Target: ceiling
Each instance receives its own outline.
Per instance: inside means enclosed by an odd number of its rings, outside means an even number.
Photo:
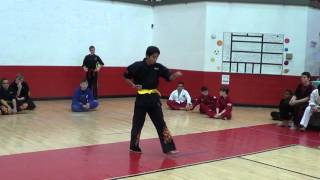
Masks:
[[[198,2],[206,2],[204,1],[211,2],[228,2],[233,3],[231,2],[243,3],[247,3],[266,4],[275,4],[290,5],[307,6],[311,7],[320,8],[320,0],[109,0],[112,1],[117,1],[122,2],[139,4],[146,5],[155,6],[173,4],[185,3]]]

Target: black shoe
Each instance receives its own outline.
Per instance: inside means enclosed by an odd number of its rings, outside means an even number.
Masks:
[[[140,147],[130,147],[130,151],[136,153],[142,153],[142,151]]]

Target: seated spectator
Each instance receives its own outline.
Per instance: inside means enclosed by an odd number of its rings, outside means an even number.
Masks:
[[[196,98],[192,101],[192,105],[193,105],[191,110],[193,110],[196,106],[200,105],[199,112],[200,110],[200,113],[209,115],[209,112],[215,111],[216,110],[216,106],[217,98],[214,96],[212,96],[210,95],[207,87],[203,86],[202,88],[201,86],[201,94]]]
[[[18,74],[16,77],[15,81],[10,84],[9,89],[11,93],[12,91],[13,96],[16,98],[18,109],[23,110],[33,110],[37,107],[36,106],[30,96],[30,92],[28,84],[24,81],[24,77],[22,74]]]
[[[232,117],[232,103],[228,95],[229,93],[229,89],[226,87],[221,87],[219,92],[220,96],[217,101],[216,107],[216,111],[209,114],[211,115],[208,115],[212,118],[227,120],[230,120]]]
[[[308,126],[310,119],[313,113],[315,113],[320,112],[320,85],[318,85],[317,89],[313,90],[310,96],[309,104],[307,108],[305,109],[304,114],[301,120],[300,125],[301,125],[300,130],[305,131]]]
[[[177,89],[175,90],[171,93],[169,98],[167,102],[168,107],[173,110],[190,110],[192,107],[191,98],[187,90],[184,89],[184,84],[183,82],[179,82],[177,85]]]
[[[12,92],[9,91],[9,80],[5,78],[4,77],[1,81],[0,96],[1,114],[7,115],[11,114],[15,114],[18,112],[17,103],[15,98]]]
[[[283,99],[280,100],[279,107],[278,106],[279,110],[278,112],[271,112],[272,119],[274,120],[278,120],[283,121],[278,125],[281,126],[289,126],[289,122],[292,118],[293,112],[293,108],[289,103],[292,97],[293,93],[291,90],[287,90],[284,92]]]
[[[95,100],[93,94],[92,90],[88,88],[88,84],[87,80],[82,80],[80,83],[80,87],[76,89],[76,90],[73,97],[72,102],[71,108],[73,112],[84,112],[95,109],[97,108],[99,104],[97,100]]]

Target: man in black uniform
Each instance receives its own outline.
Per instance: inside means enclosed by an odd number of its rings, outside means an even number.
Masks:
[[[162,147],[162,151],[167,154],[172,154],[177,152],[174,142],[164,120],[163,114],[161,106],[160,95],[159,91],[157,89],[159,82],[159,77],[162,77],[169,81],[173,80],[182,75],[179,71],[172,74],[166,67],[158,63],[156,63],[157,59],[160,54],[160,50],[157,47],[151,46],[147,48],[146,54],[146,58],[143,59],[143,61],[138,61],[129,66],[124,74],[126,80],[133,88],[137,89],[137,94],[135,104],[134,111],[131,134],[130,150],[134,152],[141,152],[139,145],[140,138],[140,134],[145,121],[146,112],[148,114],[157,130],[160,141]]]
[[[24,81],[24,77],[22,74],[18,74],[16,77],[15,81],[10,84],[9,89],[11,93],[12,91],[13,96],[16,98],[18,109],[23,110],[33,110],[37,107],[36,106],[30,96],[30,92],[28,84]]]
[[[15,98],[12,92],[9,91],[9,80],[5,78],[4,77],[1,81],[0,94],[0,107],[1,113],[6,115],[10,114],[14,114],[17,113],[17,103]]]
[[[97,91],[98,93],[98,73],[100,70],[100,69],[104,64],[100,57],[95,54],[95,48],[94,46],[90,46],[89,48],[90,54],[86,56],[85,56],[82,67],[86,73],[86,77],[88,82],[88,86],[93,92],[94,97],[96,100],[98,96]]]

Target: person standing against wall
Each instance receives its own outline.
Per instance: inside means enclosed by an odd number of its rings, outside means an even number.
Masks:
[[[95,54],[95,48],[94,46],[90,46],[89,48],[90,54],[86,55],[83,61],[83,65],[82,66],[85,72],[86,72],[86,77],[88,82],[88,86],[91,90],[92,88],[94,98],[97,99],[98,95],[98,73],[104,64],[100,57],[99,56]]]

